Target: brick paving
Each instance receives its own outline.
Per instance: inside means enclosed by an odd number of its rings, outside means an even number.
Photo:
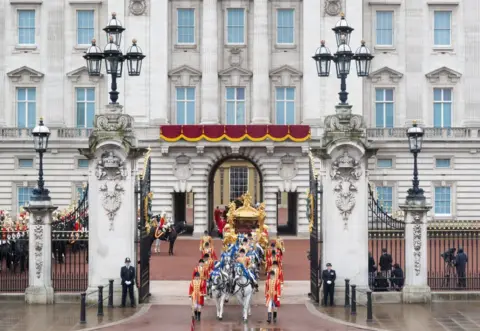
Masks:
[[[156,254],[152,249],[152,253],[150,274],[151,280],[190,280],[194,269],[200,257],[199,246],[199,240],[181,238],[175,243],[174,256],[168,256],[168,243],[162,242],[160,248],[161,252]],[[284,239],[286,250],[284,258],[284,275],[285,281],[290,280],[309,280],[309,263],[306,252],[309,250],[309,240],[301,239]],[[221,241],[217,238],[214,242],[215,250],[219,257],[221,248]]]

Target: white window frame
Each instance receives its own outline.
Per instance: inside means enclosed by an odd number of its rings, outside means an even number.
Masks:
[[[87,108],[86,106],[89,104],[93,104],[95,112],[94,113],[94,119],[97,112],[96,113],[97,95],[97,89],[93,86],[76,86],[74,87],[75,109],[75,118],[74,116],[75,124],[75,128],[82,129],[93,129],[93,124],[92,122],[92,127],[87,127]],[[85,125],[84,127],[78,127],[77,119],[78,111],[78,107],[77,107],[79,102],[81,102],[85,104],[85,111],[84,117]],[[93,89],[94,91],[94,101],[87,101],[86,98],[86,90],[89,89]],[[84,89],[84,100],[82,101],[77,101],[77,93],[79,89]]]
[[[445,185],[439,184],[441,185],[435,184],[434,183],[432,192],[433,208],[433,213],[436,218],[439,217],[452,217],[453,213],[453,196],[454,191],[452,185],[445,184]],[[436,196],[436,188],[441,188],[443,187],[448,187],[450,191],[450,213],[442,214],[437,214],[436,211],[436,201],[437,203]]]
[[[179,124],[178,121],[178,102],[182,102],[184,103],[184,107],[183,112],[184,110],[185,119],[187,119],[187,103],[193,101],[194,107],[194,123],[197,123],[197,116],[196,112],[197,104],[197,90],[196,86],[175,86],[174,90],[175,98],[175,123],[178,125],[186,125],[186,123]],[[195,89],[194,90],[194,99],[192,100],[188,100],[187,93],[185,93],[185,99],[183,100],[178,100],[178,91],[176,91],[180,88],[186,89],[191,88]]]
[[[93,12],[93,37],[92,39],[96,39],[96,20],[97,14],[95,9],[93,8],[87,9],[89,8],[78,8],[76,9],[75,10],[75,30],[76,40],[75,42],[78,47],[86,48],[90,47],[91,43],[91,39],[87,44],[82,44],[78,43],[78,34],[79,30],[78,21],[78,13],[80,12],[84,12],[88,11],[89,12]]]
[[[296,18],[297,9],[294,7],[278,7],[280,8],[276,8],[275,15],[275,44],[277,48],[292,48],[296,47],[296,39],[297,41],[296,33],[297,29]],[[278,23],[278,15],[280,11],[288,11],[286,10],[294,12],[293,13],[293,38],[292,42],[287,43],[283,43],[279,42],[278,37],[279,39],[278,28],[279,28]]]
[[[76,204],[78,201],[79,196],[78,195],[78,189],[82,189],[83,192],[83,189],[85,182],[72,182],[72,186],[71,201]]]
[[[225,86],[224,98],[225,98],[225,109],[224,113],[225,119],[225,124],[228,125],[245,125],[248,123],[247,112],[247,87],[245,86]],[[228,117],[227,110],[228,109],[227,104],[230,102],[234,102],[235,108],[235,124],[228,124],[227,121]],[[244,106],[244,113],[245,123],[238,124],[236,118],[237,120],[238,104],[239,102],[243,102]],[[231,100],[227,98],[227,91],[230,87],[231,88],[235,89],[235,99]],[[244,91],[244,99],[242,100],[237,99],[237,89],[238,89],[243,87]]]
[[[395,126],[396,109],[395,105],[396,93],[396,89],[393,87],[374,86],[373,88],[374,94],[374,116],[375,128],[380,128],[389,129],[386,125],[386,104],[389,103],[393,104],[393,123],[392,128],[396,127]],[[376,107],[378,103],[384,104],[383,109],[383,114],[384,122],[382,126],[378,127],[376,121],[376,115],[377,115],[376,111],[377,107]],[[383,101],[377,101],[376,98],[376,91],[378,90],[383,90]],[[392,101],[387,101],[386,98],[386,90],[392,90]]]
[[[247,170],[246,183],[246,187],[247,189],[245,193],[248,192],[249,188],[249,175],[250,177],[249,171],[249,167],[247,166],[231,166],[229,169],[229,195],[231,202],[232,200],[232,179],[232,168],[243,168]],[[238,198],[239,197],[235,197],[234,199]]]
[[[197,39],[196,33],[197,29],[197,19],[196,14],[197,10],[195,8],[187,7],[178,7],[176,8],[175,9],[176,13],[175,36],[175,44],[178,45],[184,45],[189,46],[196,45]],[[193,37],[194,39],[192,43],[184,42],[179,42],[179,11],[182,10],[192,10],[193,12]]]
[[[72,54],[84,53],[92,44],[78,44],[78,39],[77,35],[78,31],[77,20],[77,11],[93,11],[94,19],[94,31],[93,38],[97,40],[97,46],[102,47],[98,41],[102,39],[104,31],[102,30],[104,22],[104,16],[103,18],[101,7],[102,5],[100,1],[88,1],[82,2],[82,0],[69,0],[69,4],[71,5],[69,15],[71,20],[66,20],[65,25],[66,30],[70,31],[71,35],[76,37],[72,38],[68,38],[66,41],[68,43],[68,47],[72,47]]]
[[[35,189],[36,185],[35,183],[31,182],[14,182],[12,186],[14,195],[12,194],[14,199],[12,208],[12,215],[17,215],[20,211],[21,206],[19,206],[19,189],[22,188],[28,188]]]
[[[377,199],[377,202],[384,212],[385,212],[390,215],[392,215],[394,211],[395,204],[395,200],[396,190],[395,185],[390,185],[386,184],[388,185],[375,185],[375,195]],[[378,194],[378,189],[381,188],[387,188],[391,188],[392,193],[391,208],[390,212],[388,212],[382,204],[383,200],[382,198],[381,200]]]
[[[389,157],[383,157],[383,156],[379,158],[376,158],[376,162],[375,165],[376,169],[393,169],[394,167],[394,162],[393,158]],[[391,166],[389,167],[383,167],[379,166],[379,161],[383,161],[381,160],[390,160],[391,162]]]
[[[375,19],[374,28],[375,34],[374,32],[375,39],[374,37],[375,43],[375,48],[381,49],[382,48],[391,49],[395,47],[395,17],[396,15],[395,10],[391,9],[381,9],[375,10]],[[387,12],[392,13],[392,44],[389,45],[385,44],[377,44],[377,38],[378,26],[377,13],[379,13],[380,12]]]
[[[36,32],[37,34],[36,23],[37,17],[37,13],[35,9],[17,9],[17,36],[18,34],[17,43],[18,45],[24,47],[31,47],[36,45],[37,39]],[[19,33],[21,28],[20,25],[20,12],[33,12],[34,16],[34,23],[35,23],[33,28],[34,30],[34,38],[33,43],[20,43],[20,33]]]
[[[240,7],[229,7],[225,9],[225,45],[234,46],[242,46],[246,45],[246,40],[248,35],[247,32],[247,20],[248,22],[247,16],[247,12],[246,8],[242,7],[238,6]],[[239,9],[243,10],[243,42],[239,43],[232,43],[228,41],[228,27],[229,29],[228,20],[228,11],[232,9]]]
[[[451,157],[443,157],[439,156],[434,158],[434,168],[437,169],[441,169],[439,170],[446,169],[452,169],[452,161],[453,161]],[[449,162],[449,166],[447,167],[438,167],[437,162],[443,160],[448,160]]]
[[[17,54],[21,53],[30,52],[37,54],[39,53],[40,32],[41,22],[42,15],[41,8],[42,1],[38,0],[30,0],[25,2],[15,1],[16,2],[10,1],[11,5],[11,21],[7,20],[6,25],[11,24],[15,27],[15,42],[14,40],[15,48],[12,54]],[[18,12],[23,10],[31,10],[35,11],[35,44],[19,44],[19,16]]]
[[[433,47],[437,49],[446,48],[448,49],[453,48],[453,42],[452,44],[453,34],[453,16],[454,14],[452,9],[434,9],[433,12],[433,23],[432,27],[433,39]],[[435,13],[437,13],[438,12],[449,12],[450,14],[450,36],[449,40],[451,42],[447,45],[439,45],[435,44]]]
[[[37,168],[36,155],[34,154],[29,154],[25,155],[19,155],[15,156],[15,169],[20,172],[24,174],[26,172],[33,170],[32,175],[35,175],[35,172]],[[21,168],[20,165],[20,160],[24,160],[25,159],[32,159],[33,161],[33,167],[29,168]]]
[[[275,101],[275,115],[274,120],[273,122],[278,125],[294,125],[297,123],[296,104],[297,95],[297,91],[295,86],[276,86],[274,87]],[[286,107],[288,103],[293,102],[293,106],[294,114],[293,113],[294,123],[292,124],[280,124],[276,122],[278,109],[277,108],[277,103],[279,102],[283,102],[284,106],[284,118],[286,123],[287,115],[287,107]],[[288,88],[292,88],[294,91],[294,99],[292,100],[287,100],[286,97],[287,92],[286,94]],[[283,89],[283,99],[281,100],[277,100],[277,89]]]
[[[452,87],[437,86],[433,86],[431,91],[432,95],[432,102],[433,100],[432,107],[432,123],[433,127],[438,128],[445,128],[444,123],[444,109],[443,104],[448,103],[450,103],[451,107],[451,125],[450,129],[454,127],[454,117],[455,119],[454,113],[455,109],[454,104],[454,88]],[[441,117],[441,126],[439,127],[435,127],[435,104],[437,103],[442,104]],[[444,90],[447,89],[451,90],[451,100],[446,102],[445,103],[444,96]],[[434,93],[435,89],[440,89],[441,91],[441,101],[437,101],[436,102]]]
[[[77,169],[84,170],[88,170],[89,168],[88,164],[87,167],[80,167],[80,162],[83,161],[87,161],[88,163],[88,159],[83,158],[79,157],[80,158],[76,158],[76,163],[75,165]]]
[[[18,114],[19,111],[18,106],[20,101],[18,99],[18,90],[23,88],[27,90],[26,95],[26,100],[20,102],[25,102],[26,104],[25,110],[26,112],[26,119],[27,127],[24,127],[24,129],[28,129],[28,108],[28,104],[33,102],[28,100],[28,89],[35,89],[35,93],[36,97],[34,103],[35,101],[35,118],[36,116],[35,123],[37,118],[38,118],[40,113],[38,107],[38,95],[39,89],[35,86],[16,86],[14,90],[15,92],[15,119],[16,127],[20,128],[18,121],[19,113]],[[34,129],[32,128],[34,127],[30,128],[29,129]]]

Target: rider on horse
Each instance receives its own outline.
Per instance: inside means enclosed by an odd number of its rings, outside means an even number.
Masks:
[[[236,261],[241,264],[243,265],[247,278],[251,281],[255,288],[258,288],[258,284],[253,274],[250,269],[250,258],[246,256],[245,255],[245,251],[242,247],[242,249],[240,249],[240,255],[237,259]]]

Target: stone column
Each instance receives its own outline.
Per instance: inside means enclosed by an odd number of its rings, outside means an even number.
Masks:
[[[29,206],[24,209],[30,213],[29,224],[29,263],[28,267],[29,279],[29,285],[25,292],[25,299],[28,304],[54,304],[54,292],[52,284],[51,272],[51,253],[52,249],[51,244],[51,232],[52,212],[58,208],[52,205],[51,201],[30,201]]]
[[[203,17],[202,26],[207,28],[202,28],[202,40],[201,47],[202,51],[201,58],[202,69],[201,110],[201,124],[219,124],[219,89],[218,66],[218,40],[217,23],[218,19],[217,10],[217,0],[203,0]]]
[[[337,275],[336,286],[336,299],[337,305],[344,296],[344,279],[349,278],[351,284],[356,284],[358,289],[368,289],[368,283],[368,177],[367,172],[368,158],[376,151],[369,146],[365,136],[365,128],[362,116],[358,115],[352,115],[350,105],[336,105],[337,114],[326,117],[324,125],[325,133],[319,146],[312,145],[312,154],[323,159],[322,167],[325,171],[322,178],[323,190],[323,206],[329,206],[323,209],[321,218],[323,235],[322,269],[325,269],[325,263],[331,263]],[[358,296],[356,300],[363,301],[367,299],[363,296]]]
[[[253,59],[253,77],[252,100],[252,124],[266,124],[270,123],[270,80],[269,76],[270,64],[270,57],[268,31],[268,0],[254,0],[253,48],[255,52]]]
[[[427,213],[432,207],[425,204],[425,200],[421,201],[408,201],[407,199],[406,204],[400,206],[405,215],[405,275],[405,283],[402,292],[404,303],[429,303],[431,300],[431,292],[428,284],[427,263]]]
[[[134,240],[136,228],[135,192],[134,185],[137,159],[144,150],[136,149],[136,140],[133,130],[133,117],[122,113],[122,105],[106,105],[106,112],[95,117],[94,130],[89,140],[89,148],[79,151],[89,159],[89,188],[88,192],[89,208],[89,277],[88,284],[89,290],[96,290],[99,285],[107,285],[109,279],[114,279],[115,292],[114,297],[115,304],[119,304],[121,299],[120,268],[124,263],[126,257],[131,258],[133,267],[139,267],[136,263]],[[134,289],[136,299],[138,295],[136,285]],[[90,300],[95,300],[95,296],[91,296]]]

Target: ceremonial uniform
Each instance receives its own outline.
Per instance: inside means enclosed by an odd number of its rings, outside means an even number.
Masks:
[[[206,266],[207,270],[209,276],[212,271],[213,271],[214,267],[214,260],[211,258],[205,259],[204,257],[204,269]]]
[[[236,261],[244,265],[247,270],[250,268],[250,262],[251,262],[249,257],[245,256],[244,257],[240,256],[241,257],[238,257]]]
[[[208,235],[204,235],[200,240],[200,245],[199,250],[202,252],[205,248],[205,244],[208,242],[211,249],[213,249],[213,242],[212,237]]]
[[[209,247],[208,248],[204,248],[201,252],[201,257],[202,259],[204,255],[207,254],[212,258],[215,260],[218,260],[217,256],[213,248]]]
[[[266,272],[272,271],[271,270],[274,261],[277,261],[279,268],[282,269],[282,264],[281,259],[279,259],[276,255],[275,257],[271,256],[268,259],[267,257],[266,266]]]
[[[208,279],[209,275],[209,270],[207,266],[196,266],[193,272],[192,279],[195,278],[195,274],[197,271],[200,275],[200,279],[204,281],[205,281]]]
[[[204,298],[206,294],[206,281],[199,279],[193,279],[189,286],[189,296],[192,301],[192,309],[193,317],[200,321],[201,308],[204,304]]]
[[[277,314],[277,309],[280,305],[281,289],[281,285],[279,279],[269,279],[265,284],[265,291],[266,305],[268,309],[268,317],[267,322],[269,323],[271,322],[272,312],[273,310],[273,321],[276,322]]]
[[[277,279],[279,280],[281,285],[285,284],[284,283],[284,277],[282,269],[278,267],[274,267],[270,270],[273,270],[275,273],[275,279]],[[268,274],[267,281],[271,279],[270,274]]]

